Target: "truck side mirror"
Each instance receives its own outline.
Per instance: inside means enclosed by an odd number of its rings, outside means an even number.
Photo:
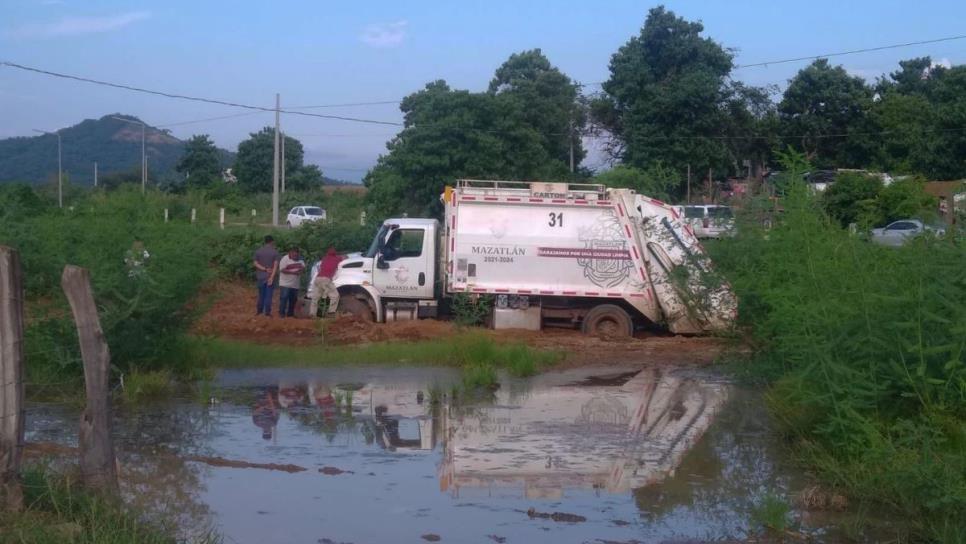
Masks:
[[[377,257],[376,266],[379,270],[380,269],[384,270],[389,269],[389,265],[385,261],[382,255],[380,253]]]

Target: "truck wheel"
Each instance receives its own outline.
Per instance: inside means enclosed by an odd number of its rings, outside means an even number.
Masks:
[[[338,313],[348,313],[364,321],[369,322],[375,321],[372,309],[366,301],[351,295],[345,295],[340,298],[338,309]]]
[[[633,322],[629,314],[621,307],[611,304],[602,304],[591,309],[583,319],[582,330],[584,334],[595,336],[628,337],[633,334]]]

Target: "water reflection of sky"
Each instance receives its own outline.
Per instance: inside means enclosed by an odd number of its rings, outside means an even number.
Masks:
[[[221,403],[206,408],[187,404],[168,404],[161,414],[129,414],[118,419],[119,446],[131,450],[149,446],[256,463],[295,464],[309,470],[295,473],[255,469],[201,467],[187,483],[200,503],[206,505],[227,542],[420,542],[420,534],[439,534],[444,542],[492,542],[488,535],[507,538],[507,542],[653,541],[742,537],[747,529],[749,506],[763,492],[793,485],[792,472],[777,462],[759,402],[710,378],[689,373],[650,371],[616,380],[585,380],[587,371],[572,371],[509,383],[486,399],[466,403],[451,397],[458,373],[435,369],[328,369],[316,371],[249,371],[224,374],[219,381],[230,389]],[[588,518],[584,523],[564,523],[528,517],[530,507],[540,512],[566,512]],[[35,421],[32,440],[44,439],[44,424]],[[347,471],[336,476],[319,472],[323,466]]]

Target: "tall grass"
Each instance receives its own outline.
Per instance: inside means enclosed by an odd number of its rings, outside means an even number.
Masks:
[[[783,204],[784,212],[773,229],[765,232],[752,221],[741,225],[741,236],[709,246],[719,269],[729,277],[740,298],[740,322],[756,352],[749,370],[770,383],[769,407],[800,453],[830,481],[858,497],[890,506],[914,520],[920,535],[941,540],[966,533],[966,393],[966,246],[952,239],[921,239],[899,249],[876,246],[833,223],[802,184],[791,184]]]
[[[23,480],[26,510],[22,513],[0,513],[0,541],[60,544],[66,542],[80,542],[94,544],[173,544],[178,541],[172,530],[143,521],[137,512],[129,511],[119,502],[102,499],[87,493],[72,484],[70,480],[41,468],[34,467],[24,471]],[[216,535],[203,535],[193,541],[202,543],[221,541]]]
[[[506,370],[513,375],[523,377],[534,374],[539,368],[549,366],[563,359],[562,353],[537,350],[520,343],[500,344],[483,333],[467,332],[431,341],[377,343],[358,346],[285,346],[263,345],[228,340],[197,338],[191,340],[190,358],[206,365],[221,368],[243,368],[279,366],[300,367],[352,364],[423,364],[462,367],[487,365]]]

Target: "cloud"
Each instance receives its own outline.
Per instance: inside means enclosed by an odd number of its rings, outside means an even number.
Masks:
[[[952,66],[950,59],[944,57],[938,60],[932,61],[930,68],[942,67],[948,69],[950,69]]]
[[[389,48],[396,47],[402,44],[406,36],[406,28],[409,21],[403,20],[387,23],[377,23],[368,25],[360,36],[361,41],[372,47],[381,48]]]
[[[9,36],[16,38],[47,38],[108,32],[122,28],[139,21],[150,18],[151,14],[145,11],[137,11],[106,16],[89,16],[67,17],[54,22],[46,23],[30,23],[22,25],[8,32]]]

